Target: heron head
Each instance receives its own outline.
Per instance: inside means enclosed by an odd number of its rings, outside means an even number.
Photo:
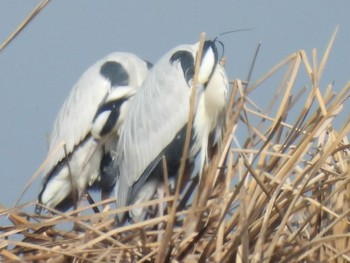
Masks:
[[[207,40],[204,42],[200,64],[200,68],[199,72],[198,79],[199,84],[206,85],[209,81],[219,60],[218,55],[218,50],[216,45],[218,41],[215,39],[213,40]],[[187,46],[182,46],[173,53],[170,58],[170,63],[174,65],[174,62],[180,63],[185,79],[190,87],[193,79],[195,68],[195,61],[198,54],[199,43],[195,43],[189,50],[188,44]]]
[[[207,40],[204,42],[201,61],[199,74],[198,76],[198,82],[205,85],[210,79],[214,71],[215,67],[218,62],[218,51],[216,45],[216,39],[214,40]]]

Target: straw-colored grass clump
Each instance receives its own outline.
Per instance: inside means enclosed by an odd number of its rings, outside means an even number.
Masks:
[[[350,198],[350,149],[348,137],[350,130],[349,108],[350,82],[335,95],[331,84],[322,89],[318,86],[334,39],[334,35],[319,64],[316,59],[316,50],[312,52],[311,60],[303,50],[290,55],[255,83],[251,84],[238,80],[232,82],[232,92],[227,112],[226,126],[220,148],[213,150],[210,162],[199,183],[194,179],[187,179],[179,199],[174,201],[173,191],[167,191],[166,197],[148,202],[144,206],[165,207],[163,212],[139,222],[117,228],[113,227],[113,217],[119,211],[110,206],[98,213],[92,212],[92,205],[101,208],[102,203],[87,205],[79,210],[41,216],[25,213],[23,207],[29,207],[33,212],[33,203],[12,209],[2,209],[1,215],[8,216],[13,224],[0,227],[0,261],[97,262],[299,262],[350,262],[350,236],[349,232]],[[260,111],[249,95],[263,86],[263,81],[283,74],[279,83],[273,83],[266,92],[274,94],[268,108]],[[307,88],[298,89],[297,80],[302,73],[308,77]],[[240,145],[232,138],[240,131],[244,131],[244,135],[238,135]],[[67,222],[80,229],[73,232]],[[335,124],[337,117],[344,122]],[[177,211],[170,209],[176,203]]]

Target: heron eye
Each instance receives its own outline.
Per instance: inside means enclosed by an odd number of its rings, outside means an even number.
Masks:
[[[172,64],[176,61],[180,62],[184,77],[187,83],[188,83],[193,79],[194,73],[194,58],[192,54],[188,51],[183,50],[179,50],[172,55],[170,59],[170,63]]]
[[[101,75],[110,81],[112,87],[115,86],[124,86],[128,85],[129,81],[129,75],[125,69],[120,63],[113,61],[108,61],[102,65],[100,71]]]

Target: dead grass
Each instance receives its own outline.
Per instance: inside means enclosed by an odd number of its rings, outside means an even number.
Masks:
[[[0,51],[2,51],[18,34],[31,22],[33,18],[41,12],[46,6],[49,2],[51,0],[43,0],[22,22],[13,32],[10,36],[8,36],[6,40],[1,44],[0,45]]]
[[[165,209],[163,215],[118,228],[113,227],[113,216],[125,208],[117,210],[109,206],[99,213],[92,213],[92,206],[102,207],[102,202],[86,206],[77,211],[41,216],[25,213],[24,208],[29,207],[33,212],[35,204],[31,203],[11,209],[1,208],[0,215],[9,217],[12,224],[0,227],[0,261],[5,262],[17,261],[60,262],[189,262],[350,262],[350,235],[349,231],[350,201],[350,146],[348,137],[350,130],[349,106],[350,82],[336,94],[331,84],[321,89],[320,82],[336,33],[335,32],[318,65],[316,49],[312,53],[311,58],[302,50],[287,57],[254,83],[246,86],[239,80],[234,80],[232,92],[227,114],[227,122],[221,146],[213,152],[211,161],[198,185],[195,180],[188,181],[177,202],[178,209],[172,213]],[[263,83],[278,74],[282,76],[279,83],[274,83],[267,92],[271,93],[271,103],[263,110],[258,109],[259,101],[254,102],[249,96],[253,91],[262,87]],[[178,199],[169,194],[164,198],[146,202],[145,206],[162,204],[164,208]],[[306,74],[309,80],[305,85],[311,88],[297,88],[296,83],[300,74]],[[240,128],[245,130],[245,137],[240,139],[241,147],[235,143],[233,136]],[[336,117],[344,117],[343,125],[335,123]],[[79,227],[81,231],[72,231],[68,223]],[[112,198],[104,203],[112,203]]]

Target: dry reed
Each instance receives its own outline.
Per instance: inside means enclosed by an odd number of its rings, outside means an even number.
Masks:
[[[346,84],[337,95],[330,84],[321,92],[319,85],[335,36],[335,31],[319,65],[316,50],[312,52],[312,65],[305,51],[301,50],[287,57],[254,83],[247,86],[240,80],[232,81],[232,91],[227,112],[225,129],[220,147],[213,150],[210,162],[198,184],[198,178],[188,180],[178,199],[170,190],[165,197],[147,202],[142,206],[163,207],[162,215],[154,216],[150,214],[145,220],[117,228],[113,226],[113,215],[131,208],[113,209],[107,205],[101,213],[94,213],[91,207],[100,207],[113,202],[113,198],[64,213],[56,212],[40,216],[24,212],[25,208],[33,209],[33,202],[10,209],[1,208],[0,215],[8,217],[12,223],[7,226],[0,226],[0,261],[5,262],[21,261],[54,262],[249,262],[350,262],[350,235],[349,231],[350,201],[350,146],[348,137],[350,130],[349,105],[350,83]],[[280,84],[273,83],[268,92],[274,95],[266,110],[260,110],[255,102],[250,98],[250,94],[263,86],[263,82],[281,73],[282,77]],[[308,88],[297,89],[296,83],[300,74],[308,75]],[[240,138],[241,146],[234,142],[234,134],[238,129],[245,130],[245,138]],[[335,119],[339,116],[346,116],[343,124],[335,125]],[[72,231],[68,223],[78,226],[79,230]],[[291,115],[296,116],[294,123],[289,121]],[[177,210],[170,210],[176,204]],[[170,209],[164,208],[170,204]]]

